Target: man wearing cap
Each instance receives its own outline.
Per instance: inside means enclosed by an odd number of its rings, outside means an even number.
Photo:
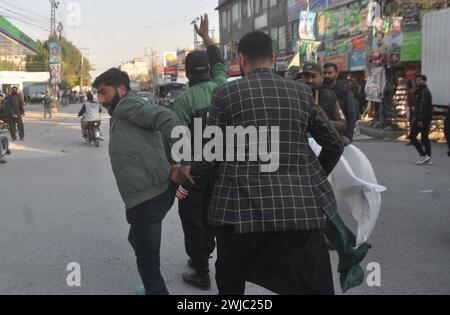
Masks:
[[[303,82],[310,86],[313,92],[313,95],[316,105],[319,105],[326,114],[332,125],[340,134],[344,133],[347,126],[346,119],[342,111],[336,94],[332,91],[323,87],[323,74],[322,67],[315,63],[308,63],[303,66],[302,71],[297,78],[298,80],[300,77]]]
[[[8,119],[10,128],[10,132],[12,140],[15,141],[17,140],[16,129],[16,123],[19,130],[19,136],[21,141],[23,141],[25,136],[24,131],[24,126],[22,118],[25,114],[24,106],[24,102],[22,98],[18,93],[18,87],[13,87],[10,95],[6,98],[5,103],[5,109]]]
[[[209,290],[211,286],[209,263],[210,256],[215,248],[215,238],[212,228],[208,225],[207,216],[214,183],[214,170],[203,170],[192,175],[197,176],[195,186],[189,188],[180,186],[179,192],[186,198],[181,198],[179,205],[181,219],[184,231],[186,252],[190,258],[189,265],[194,272],[183,275],[183,282],[203,290]],[[186,71],[189,82],[190,89],[178,97],[175,101],[174,111],[185,126],[189,126],[192,131],[194,118],[207,118],[214,90],[227,82],[227,70],[218,47],[213,42],[209,35],[209,20],[206,14],[201,20],[200,28],[196,24],[196,30],[203,40],[208,52],[197,51],[189,54],[186,59]]]
[[[356,237],[353,232],[349,229],[338,214],[327,221],[327,226],[324,232],[332,248],[336,250],[339,256],[339,272],[341,275],[341,286],[345,292],[351,288],[359,286],[363,280],[363,273],[359,264],[366,256],[371,246],[367,243],[355,249],[356,241]],[[313,97],[316,104],[320,106],[330,120],[333,127],[339,132],[344,143],[346,143],[345,137],[345,133],[347,129],[347,122],[344,114],[341,109],[337,96],[333,91],[323,86],[324,76],[321,65],[313,63],[304,64],[301,74],[302,81],[309,85],[313,92]]]
[[[328,63],[323,66],[324,72],[324,87],[331,90],[335,93],[338,98],[341,108],[344,114],[347,121],[347,126],[343,137],[346,143],[349,144],[353,141],[356,124],[358,119],[358,115],[359,107],[358,102],[353,93],[346,83],[345,81],[338,81],[339,73],[338,68],[336,64]]]

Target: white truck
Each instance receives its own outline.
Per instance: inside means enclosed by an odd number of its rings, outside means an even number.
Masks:
[[[450,9],[445,9],[434,12],[425,15],[423,20],[422,73],[428,76],[428,84],[433,96],[433,101],[437,111],[447,111],[450,103]]]

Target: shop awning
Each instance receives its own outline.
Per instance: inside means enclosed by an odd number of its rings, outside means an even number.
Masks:
[[[0,14],[0,55],[35,55],[37,50],[36,43],[29,37],[11,23],[2,16]]]

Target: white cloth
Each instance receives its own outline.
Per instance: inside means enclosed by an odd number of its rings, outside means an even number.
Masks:
[[[88,122],[99,121],[101,120],[100,111],[100,105],[97,103],[88,101],[84,104],[86,109],[82,122]]]
[[[330,176],[329,180],[332,186],[338,202],[338,206],[340,210],[349,209],[353,217],[358,222],[357,247],[367,242],[375,227],[381,210],[381,193],[387,191],[387,188],[379,185],[371,164],[367,157],[359,149],[352,145],[346,148],[342,158]],[[314,139],[310,139],[310,146],[316,155],[319,155],[322,149],[315,141]]]

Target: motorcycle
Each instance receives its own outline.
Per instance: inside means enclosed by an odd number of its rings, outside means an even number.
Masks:
[[[101,137],[101,130],[100,132],[101,121],[95,121],[91,122],[88,122],[85,131],[85,137],[84,137],[87,143],[94,143],[95,147],[99,147],[100,146],[100,142],[104,140]]]

